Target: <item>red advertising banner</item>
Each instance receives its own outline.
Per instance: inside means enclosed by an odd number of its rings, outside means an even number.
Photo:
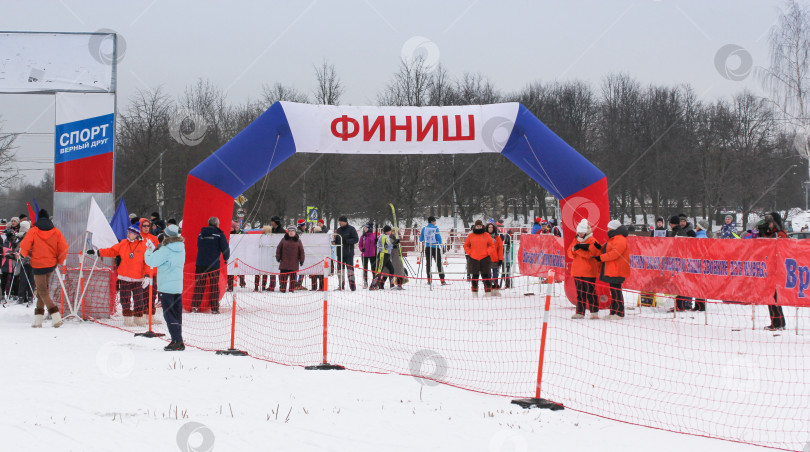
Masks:
[[[631,273],[622,287],[633,290],[756,304],[773,304],[774,293],[778,293],[778,304],[789,306],[810,306],[810,241],[787,239],[760,239],[752,240],[633,237],[628,238]],[[521,274],[545,276],[549,270],[565,268],[565,256],[562,239],[544,235],[523,235],[518,255]]]

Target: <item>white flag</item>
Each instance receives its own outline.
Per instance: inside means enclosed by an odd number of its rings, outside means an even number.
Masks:
[[[92,233],[91,242],[95,248],[107,248],[113,246],[119,242],[113,230],[102,211],[96,202],[94,198],[91,198],[91,204],[87,223],[86,232]]]

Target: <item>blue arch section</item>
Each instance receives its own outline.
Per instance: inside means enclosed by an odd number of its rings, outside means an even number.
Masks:
[[[553,132],[525,107],[520,105],[512,132],[503,150],[502,154],[558,199],[564,199],[594,184],[605,176],[601,171]]]
[[[192,170],[189,174],[228,194],[234,199],[289,157],[295,153],[295,143],[286,117],[281,104],[277,102],[246,128]]]

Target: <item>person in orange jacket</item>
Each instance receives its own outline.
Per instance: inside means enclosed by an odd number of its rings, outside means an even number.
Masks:
[[[156,283],[157,269],[152,267],[147,266],[151,280],[153,284],[143,290],[144,308],[144,314],[149,316],[149,300],[151,295],[152,301],[151,315],[153,316],[153,323],[160,324],[162,323],[159,316],[155,316],[158,293],[158,289]],[[142,218],[138,221],[139,227],[139,232],[142,240],[150,242],[155,250],[160,244],[160,240],[152,232],[153,223],[150,219]]]
[[[628,229],[617,220],[613,220],[608,223],[608,240],[603,247],[603,254],[592,257],[597,261],[602,263],[600,280],[609,284],[611,297],[610,314],[607,319],[618,320],[624,318],[624,303],[621,285],[630,274],[629,251],[626,238],[628,234]]]
[[[492,296],[501,296],[498,290],[500,287],[498,281],[498,273],[503,260],[503,241],[498,232],[497,226],[493,223],[488,223],[486,227],[486,231],[492,238],[494,243],[494,247],[490,256],[491,262],[491,274],[492,280],[491,279]]]
[[[151,283],[150,268],[145,263],[144,258],[148,246],[146,241],[141,239],[138,225],[133,225],[128,228],[127,238],[112,247],[99,249],[97,254],[101,257],[115,257],[120,256],[121,262],[117,269],[119,284],[119,299],[122,306],[122,311],[125,326],[144,326],[146,322],[143,316],[145,309],[144,304],[145,300],[144,291]],[[95,250],[91,249],[86,252],[90,255],[95,254]]]
[[[601,246],[594,238],[590,224],[585,218],[576,227],[576,238],[568,250],[568,257],[572,259],[571,270],[571,275],[574,279],[577,296],[576,311],[571,319],[583,319],[587,309],[591,310],[591,319],[598,319],[599,304],[597,299],[595,283],[600,271],[599,262],[592,258],[601,254]]]
[[[37,301],[35,309],[35,318],[33,327],[41,327],[44,314],[44,307],[47,306],[54,328],[60,327],[63,323],[60,311],[51,298],[49,291],[49,279],[56,266],[64,263],[67,256],[68,246],[61,232],[54,226],[49,217],[49,213],[45,209],[41,209],[38,214],[37,220],[25,236],[20,244],[20,256],[29,257],[36,287]]]
[[[485,296],[491,296],[491,282],[490,278],[491,262],[491,255],[493,254],[494,242],[489,234],[486,234],[482,220],[476,220],[471,234],[468,235],[463,246],[468,257],[468,273],[471,275],[472,292],[478,294],[478,281],[479,277],[483,279],[485,290]]]

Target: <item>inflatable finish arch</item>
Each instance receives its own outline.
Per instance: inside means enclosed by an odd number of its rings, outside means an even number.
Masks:
[[[500,153],[561,201],[563,233],[567,243],[573,239],[575,226],[583,217],[596,225],[595,234],[601,242],[606,238],[605,228],[609,219],[606,177],[603,173],[555,134],[523,106],[517,103],[438,107],[378,107],[322,106],[278,101],[246,128],[191,171],[187,177],[183,234],[186,238],[186,276],[193,273],[197,253],[196,237],[211,215],[219,217],[227,235],[233,212],[234,199],[296,152],[347,154],[442,154]],[[185,287],[192,287],[192,276],[187,276]]]

